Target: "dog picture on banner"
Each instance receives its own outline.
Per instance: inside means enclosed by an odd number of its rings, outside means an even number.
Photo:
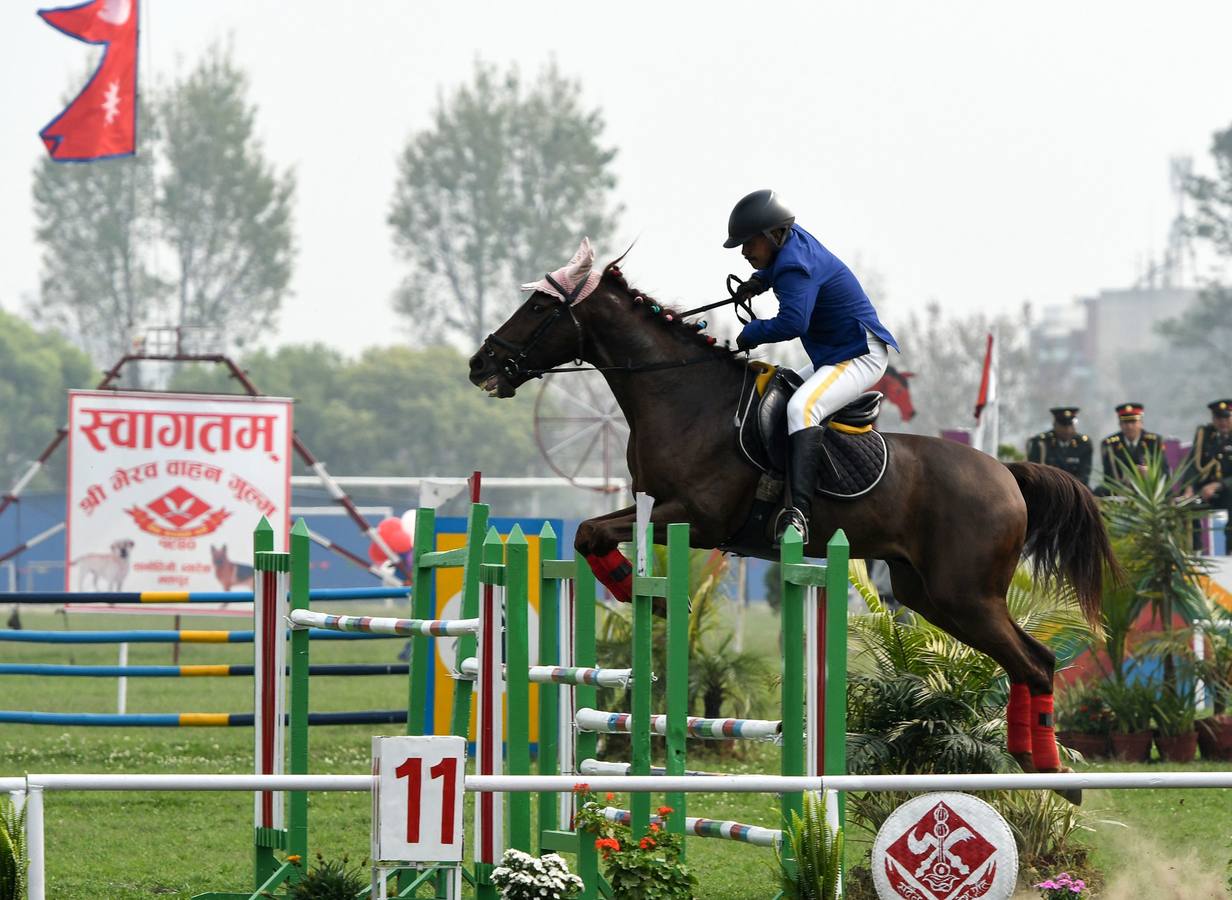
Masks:
[[[69,450],[65,589],[73,591],[243,591],[252,589],[251,532],[261,516],[268,518],[276,533],[276,546],[282,546],[289,527],[292,418],[291,399],[98,391],[69,391]]]

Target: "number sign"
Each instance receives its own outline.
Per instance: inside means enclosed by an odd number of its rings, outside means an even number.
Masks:
[[[463,802],[465,762],[465,739],[457,736],[393,737],[373,736],[373,808],[372,859],[380,863],[444,862],[461,861],[463,850]]]

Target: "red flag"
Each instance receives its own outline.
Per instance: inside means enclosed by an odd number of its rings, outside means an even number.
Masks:
[[[996,372],[993,358],[994,340],[992,333],[987,335],[987,343],[979,391],[974,412],[974,416],[978,422],[987,403],[996,402]]]
[[[53,160],[59,161],[84,161],[135,154],[136,145],[138,10],[138,0],[89,0],[77,6],[43,10],[38,13],[52,27],[84,42],[104,45],[103,58],[93,76],[69,106],[39,132]]]

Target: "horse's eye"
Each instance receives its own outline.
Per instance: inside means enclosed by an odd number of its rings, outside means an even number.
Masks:
[[[534,313],[542,313],[547,307],[533,304],[532,309]]]

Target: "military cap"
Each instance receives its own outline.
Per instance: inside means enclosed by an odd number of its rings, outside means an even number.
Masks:
[[[1208,406],[1214,416],[1219,418],[1232,417],[1232,399],[1224,399],[1210,402]]]
[[[1137,402],[1129,402],[1118,405],[1115,409],[1120,421],[1130,421],[1142,419],[1144,411],[1144,404]]]
[[[1064,406],[1062,407],[1054,407],[1049,410],[1053,417],[1055,423],[1059,425],[1070,425],[1079,413],[1079,408],[1071,406]]]

